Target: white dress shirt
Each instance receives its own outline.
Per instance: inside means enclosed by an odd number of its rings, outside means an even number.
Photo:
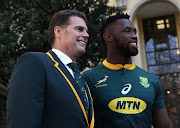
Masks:
[[[59,50],[52,48],[52,50],[57,56],[65,66],[70,73],[73,77],[74,79],[74,75],[72,69],[67,65],[72,62],[73,62],[72,59],[65,54]],[[86,98],[88,105],[89,108],[89,102],[86,90],[84,89],[86,96]]]
[[[52,50],[57,56],[65,66],[72,76],[74,77],[73,71],[72,70],[68,65],[69,63],[73,62],[72,59],[62,52],[58,50],[53,48]]]

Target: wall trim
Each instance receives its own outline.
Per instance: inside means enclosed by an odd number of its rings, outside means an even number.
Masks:
[[[179,13],[180,11],[180,6],[179,2],[178,2],[175,0],[165,0],[167,1],[161,0],[155,0],[157,1],[151,0],[143,0],[139,2],[138,2],[130,12],[130,17],[131,15],[130,20],[133,21],[135,19],[136,15],[137,12],[139,8],[145,4],[149,3],[158,2],[165,2],[168,3],[166,2],[173,4],[177,9]]]

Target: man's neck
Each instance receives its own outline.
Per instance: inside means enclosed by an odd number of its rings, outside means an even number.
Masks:
[[[122,64],[123,65],[128,64],[132,64],[132,60],[131,57],[127,57],[119,56],[114,57],[112,56],[113,57],[108,56],[106,60],[108,60],[106,61],[112,64]]]

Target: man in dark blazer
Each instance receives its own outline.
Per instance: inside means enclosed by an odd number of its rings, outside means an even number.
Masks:
[[[94,115],[92,105],[92,100],[88,88],[84,83],[84,87],[86,94],[86,99],[83,99],[83,94],[79,86],[75,81],[74,76],[72,69],[68,65],[69,63],[74,62],[82,55],[84,54],[89,35],[87,34],[88,29],[86,25],[86,18],[84,14],[76,10],[65,10],[55,13],[50,23],[49,30],[49,39],[52,44],[52,50],[46,53],[34,52],[29,52],[22,55],[15,66],[12,74],[10,82],[7,89],[7,122],[8,128],[94,128]],[[85,107],[85,100],[88,104],[88,107]]]

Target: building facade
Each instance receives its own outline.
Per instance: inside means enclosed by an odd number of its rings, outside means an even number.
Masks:
[[[121,8],[124,13],[128,13],[130,15],[130,19],[138,30],[137,35],[138,39],[138,43],[139,53],[136,57],[133,58],[135,64],[146,70],[157,75],[159,78],[163,86],[164,94],[165,101],[169,116],[172,122],[173,122],[174,128],[180,128],[180,0],[110,0],[109,3],[110,6],[117,6]]]

